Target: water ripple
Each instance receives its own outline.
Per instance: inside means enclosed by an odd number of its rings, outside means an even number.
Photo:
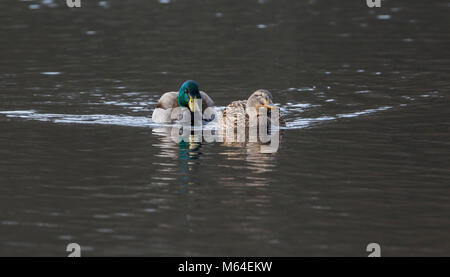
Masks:
[[[29,120],[33,120],[56,123],[59,124],[88,124],[111,125],[134,127],[160,127],[163,125],[159,124],[153,123],[150,117],[142,116],[115,115],[97,114],[87,114],[83,115],[67,114],[39,113],[34,110],[20,110],[16,111],[0,111],[0,114],[2,114],[9,118],[19,118]],[[311,124],[323,121],[335,120],[341,118],[352,118],[390,109],[392,106],[384,106],[377,108],[369,109],[348,113],[344,113],[327,116],[322,116],[314,118],[304,118],[298,117],[292,120],[286,122],[286,129],[295,129],[304,128],[310,126]],[[297,111],[301,111],[305,108],[311,107],[314,105],[306,104],[293,104],[289,103],[285,106],[281,107],[282,111],[288,114]],[[215,127],[217,125],[209,124],[202,128],[207,129]]]
[[[153,123],[150,117],[137,116],[116,115],[96,114],[89,114],[83,115],[65,114],[39,113],[33,110],[27,110],[23,111],[0,111],[0,113],[10,118],[18,118],[56,123],[69,124],[89,124],[112,125],[136,127],[140,127],[159,126],[159,125]]]

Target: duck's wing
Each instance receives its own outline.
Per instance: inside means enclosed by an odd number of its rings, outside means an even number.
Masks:
[[[245,114],[245,112],[247,101],[241,100],[239,101],[234,101],[226,107],[223,111],[223,116],[226,117],[227,113],[231,114],[235,114],[239,113],[241,114]]]
[[[228,105],[222,112],[222,116],[219,120],[219,126],[222,128],[236,128],[239,120],[244,120],[244,121],[247,126],[248,122],[248,116],[246,112],[246,107],[247,101],[242,100],[240,101],[235,101]]]
[[[172,109],[178,107],[178,93],[176,92],[167,92],[162,95],[158,101],[155,109],[153,112],[152,117],[152,121],[156,123],[168,123],[172,122]]]
[[[222,115],[221,120],[219,123],[221,127],[228,128],[236,128],[239,120],[245,120],[245,127],[249,127],[249,116],[246,111],[247,101],[242,100],[240,101],[235,101],[230,104],[222,111]],[[268,124],[273,124],[282,127],[286,127],[285,122],[282,116],[279,108],[277,108],[279,115],[279,122],[272,122],[270,113],[268,116]],[[227,114],[231,115],[227,118]]]
[[[201,96],[202,100],[202,108],[203,112],[206,108],[210,107],[214,107],[215,105],[215,104],[211,97],[206,93],[202,91],[200,91]]]
[[[176,92],[167,92],[162,95],[158,101],[157,106],[157,108],[164,109],[166,109],[178,107],[178,93]]]

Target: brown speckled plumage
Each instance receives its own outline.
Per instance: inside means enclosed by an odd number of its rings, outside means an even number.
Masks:
[[[271,109],[267,109],[267,113],[268,127],[272,124],[271,117],[271,110],[276,109],[279,113],[280,109],[272,104],[272,96],[269,91],[263,90],[258,90],[251,95],[248,100],[235,101],[230,104],[222,111],[222,115],[219,119],[219,127],[223,129],[230,128],[238,128],[238,121],[244,122],[246,128],[248,128],[250,124],[249,119],[249,114],[247,113],[247,109],[248,103],[251,103],[253,107],[251,107],[257,109],[261,107],[254,103],[255,99],[259,98],[267,101],[267,104],[270,104]],[[279,122],[278,126],[286,126],[280,114],[279,118]],[[228,118],[227,115],[231,115]]]

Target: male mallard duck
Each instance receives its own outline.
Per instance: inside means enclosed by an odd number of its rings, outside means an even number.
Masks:
[[[235,101],[230,104],[223,110],[221,119],[219,117],[219,128],[237,128],[238,120],[245,120],[245,127],[249,127],[249,115],[248,113],[252,110],[249,108],[254,108],[257,113],[258,117],[262,111],[259,109],[263,107],[267,109],[267,113],[268,127],[272,124],[278,126],[285,126],[284,122],[279,114],[279,122],[272,122],[271,117],[271,111],[275,110],[279,113],[279,108],[273,104],[272,100],[272,96],[270,92],[266,90],[261,89],[256,91],[246,100]],[[232,116],[227,119],[227,113]],[[258,124],[258,121],[255,123]]]
[[[194,113],[196,105],[195,104],[195,100],[200,99],[202,100],[202,115],[206,108],[215,106],[213,100],[204,92],[199,90],[198,84],[194,81],[188,80],[181,86],[178,92],[168,92],[163,94],[159,100],[155,109],[152,116],[152,121],[156,123],[171,123],[179,119],[178,113],[172,113],[173,109],[179,107],[183,107],[188,108],[191,113]]]

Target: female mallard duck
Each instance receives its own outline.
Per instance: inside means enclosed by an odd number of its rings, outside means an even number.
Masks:
[[[197,112],[196,109],[195,100],[200,99],[202,100],[202,114],[209,107],[213,107],[214,103],[212,99],[204,92],[199,90],[198,84],[195,81],[189,80],[184,82],[178,92],[168,92],[162,95],[157,104],[156,108],[153,113],[152,117],[152,121],[156,123],[172,123],[180,119],[179,114],[180,116],[180,111],[172,112],[175,108],[180,107],[184,108],[188,108],[191,113]]]
[[[259,108],[267,108],[267,115],[268,127],[272,125],[277,126],[285,126],[285,124],[281,117],[279,112],[279,108],[273,104],[272,100],[272,96],[270,92],[266,90],[261,89],[256,91],[246,100],[235,101],[230,104],[223,110],[222,115],[219,119],[219,128],[225,129],[228,128],[237,128],[238,122],[245,122],[245,126],[246,128],[250,126],[249,118],[252,110],[257,112],[258,121],[255,121],[256,127],[259,121],[259,117],[263,111],[263,110]],[[279,116],[279,121],[277,122],[272,121],[271,116],[272,111],[278,112]],[[230,116],[226,117],[228,113]]]

